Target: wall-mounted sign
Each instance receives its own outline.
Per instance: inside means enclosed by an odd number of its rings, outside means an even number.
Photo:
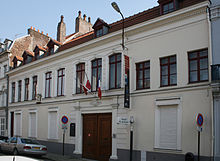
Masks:
[[[200,113],[199,112],[196,118],[196,120],[199,132],[200,131],[202,131],[203,121],[204,123],[203,115]]]
[[[120,124],[126,125],[130,124],[130,119],[126,117],[117,117],[117,123]]]
[[[129,57],[125,55],[124,57],[125,61],[125,84],[124,99],[124,107],[129,108],[130,106],[130,87],[129,83],[130,85],[129,81],[130,83],[129,79],[130,75],[129,77]]]

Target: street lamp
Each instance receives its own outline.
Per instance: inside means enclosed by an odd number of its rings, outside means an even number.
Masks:
[[[125,49],[124,42],[124,17],[119,8],[116,2],[112,2],[111,4],[114,9],[122,16],[122,45],[121,43],[123,50]]]

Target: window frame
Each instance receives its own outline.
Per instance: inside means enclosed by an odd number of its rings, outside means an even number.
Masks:
[[[37,76],[33,76],[32,79],[33,80],[32,87],[32,100],[36,100],[37,92]]]
[[[91,65],[92,74],[91,75],[91,90],[95,92],[96,91],[98,90],[98,80],[100,79],[101,81],[102,77],[102,58],[100,58],[92,60]],[[93,73],[94,75],[93,70],[95,70],[96,76],[96,82],[95,86],[96,84],[95,90],[92,89],[94,89],[93,85],[94,81],[93,83],[94,79],[93,81]],[[93,65],[94,62],[96,62],[96,66]],[[101,61],[101,65],[99,65],[99,61]],[[99,71],[100,67],[101,69],[100,74]]]
[[[83,83],[85,75],[85,63],[80,63],[76,65],[76,94],[82,94],[84,92],[83,89]],[[78,81],[78,76],[80,73],[80,81],[79,92],[78,89],[78,83],[77,79]],[[79,68],[81,69],[78,69]]]
[[[118,72],[117,68],[117,64],[121,63],[120,64],[121,71],[122,69],[121,65],[122,63],[122,53],[116,53],[114,54],[109,56],[109,89],[117,89],[121,88],[121,78],[120,80],[120,84],[118,88],[117,85],[117,79],[118,81],[117,76],[117,72]],[[114,64],[115,66],[115,78],[114,87],[111,87],[111,82],[110,84],[111,80],[111,65]],[[114,62],[110,62],[111,58],[111,57],[115,57],[115,58]],[[120,61],[117,61],[117,56],[120,55],[121,57]],[[120,79],[121,77],[121,72],[120,74]]]
[[[24,97],[24,101],[28,101],[29,97],[29,78],[26,78],[25,80],[25,84]]]
[[[177,85],[177,59],[176,55],[173,55],[169,56],[160,58],[160,87],[175,86]],[[167,85],[163,85],[162,82],[162,77],[165,75],[162,75],[162,68],[163,66],[167,66],[168,68],[167,74],[168,78],[168,83]],[[170,74],[170,69],[171,65],[174,65],[172,64],[176,64],[176,73],[174,73]],[[170,79],[171,75],[176,75],[176,82],[175,84],[171,84]],[[164,59],[168,59],[168,62],[166,64],[162,64],[162,60]],[[170,62],[170,59],[173,57],[175,57],[175,62]]]
[[[176,10],[176,6],[174,5],[176,5],[174,0],[172,0],[167,2],[163,4],[162,3],[161,12],[162,10],[162,15],[164,15],[172,12]],[[165,14],[164,12],[164,6],[168,5],[166,6],[168,6],[168,10],[167,10]],[[173,3],[171,4],[173,4],[173,9],[171,9],[169,8],[169,4]]]
[[[21,102],[22,88],[22,80],[19,80],[18,83],[18,102]]]
[[[145,87],[144,84],[145,84],[145,80],[149,78],[150,81],[150,60],[149,60],[147,61],[136,63],[136,89],[139,90],[144,89],[148,89],[150,88],[150,84],[149,82],[149,86]],[[141,71],[143,72],[142,77],[142,82],[143,80],[142,84],[143,83],[142,87],[138,87],[139,76],[139,72]],[[143,71],[148,70],[149,70],[149,77],[147,78],[145,78],[145,72]],[[145,65],[145,63],[149,63],[149,66],[145,67],[144,63]],[[143,67],[141,69],[140,67],[141,63]]]
[[[52,72],[51,71],[46,73],[45,74],[45,98],[50,98],[51,96],[51,86],[52,76]],[[47,80],[49,84],[49,87],[47,87]],[[48,94],[47,96],[47,92],[48,90]]]
[[[64,96],[64,89],[65,75],[65,68],[62,68],[58,70],[57,73],[57,96]],[[61,87],[59,86],[59,82],[61,78]],[[60,91],[61,89],[61,93],[59,93],[59,88],[61,88]],[[61,75],[60,73],[61,71]]]
[[[209,81],[209,67],[208,54],[208,48],[204,48],[206,49],[202,49],[188,52],[188,80],[189,84],[194,83],[205,82]],[[190,74],[192,71],[190,69],[190,61],[195,61],[196,59],[197,65],[197,70],[193,70],[193,71],[197,71],[197,81],[190,81]],[[207,77],[208,79],[206,80],[201,80],[200,76],[200,72],[201,70],[205,70],[206,69],[208,74]],[[201,69],[200,68],[200,60],[202,59],[207,59],[207,68]],[[200,58],[200,52],[203,52],[201,51],[206,51],[207,53],[207,55],[205,56],[201,56]],[[196,58],[190,58],[190,54],[194,54],[192,53],[196,53],[197,57],[196,55]]]
[[[16,87],[15,86],[15,82],[12,82],[12,89],[11,102],[14,103],[15,101],[15,93]]]

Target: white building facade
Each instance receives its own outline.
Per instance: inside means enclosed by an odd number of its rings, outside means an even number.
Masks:
[[[62,153],[62,140],[63,132],[61,120],[62,116],[68,116],[67,129],[65,135],[65,153],[98,160],[118,160],[123,161],[129,159],[130,133],[130,125],[121,124],[117,121],[121,118],[127,118],[134,117],[133,157],[135,161],[168,160],[184,160],[186,152],[192,152],[196,157],[197,153],[197,132],[196,117],[198,113],[202,113],[204,117],[203,131],[201,133],[201,149],[200,153],[204,160],[208,160],[213,156],[212,127],[212,91],[210,87],[210,67],[211,61],[209,33],[209,20],[206,10],[210,2],[204,1],[196,2],[183,9],[179,9],[172,12],[172,4],[176,7],[176,3],[167,5],[170,10],[166,10],[166,3],[141,14],[157,13],[161,6],[163,14],[148,20],[135,17],[140,23],[132,24],[132,18],[125,19],[125,50],[121,50],[121,30],[112,31],[117,23],[108,25],[99,18],[93,26],[94,30],[61,46],[59,52],[16,68],[9,72],[9,123],[8,127],[9,136],[15,135],[36,138],[47,145],[49,152]],[[130,62],[130,108],[124,108],[125,55],[129,57]],[[82,86],[87,79],[92,83],[92,93],[84,94]],[[101,80],[102,99],[98,98],[98,80]],[[36,100],[36,96],[42,96],[42,100]],[[109,33],[105,35],[105,31],[109,29]]]

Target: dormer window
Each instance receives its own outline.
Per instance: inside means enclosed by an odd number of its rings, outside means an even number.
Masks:
[[[99,17],[93,26],[93,28],[95,32],[93,33],[95,33],[95,37],[100,37],[108,33],[109,27],[109,25],[101,19]]]
[[[45,52],[46,52],[46,49],[43,47],[37,45],[34,50],[35,56],[35,60],[39,59],[43,57]]]
[[[159,6],[160,4],[161,15],[167,14],[174,11],[178,8],[179,0],[158,0]]]
[[[33,57],[34,57],[34,53],[26,50],[26,52],[25,50],[22,56],[23,58],[23,64],[26,64],[31,62]]]
[[[165,4],[162,5],[162,13],[165,14],[169,13],[173,11],[174,11],[174,1],[170,1],[172,2],[169,2]]]
[[[57,50],[57,49],[63,44],[55,40],[52,39],[48,42],[47,47],[48,47],[47,56],[54,54]]]
[[[23,61],[23,58],[18,56],[15,56],[12,61],[13,63],[13,68],[15,68],[19,66]]]

